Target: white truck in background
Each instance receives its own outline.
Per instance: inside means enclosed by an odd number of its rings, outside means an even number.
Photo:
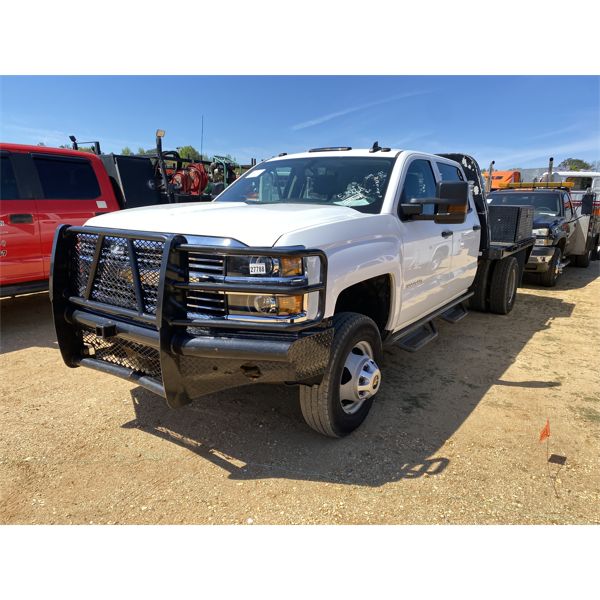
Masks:
[[[532,213],[527,207],[487,207],[477,161],[463,154],[438,155],[380,147],[376,142],[371,149],[317,148],[304,153],[279,156],[254,166],[210,203],[169,205],[120,211],[91,219],[82,227],[62,226],[54,241],[51,295],[57,337],[64,360],[69,367],[86,366],[133,381],[165,398],[170,406],[179,407],[202,395],[255,382],[295,384],[299,387],[300,405],[307,424],[327,437],[342,437],[357,428],[365,418],[382,384],[382,345],[393,344],[415,352],[437,336],[436,317],[455,323],[467,314],[466,307],[502,314],[511,312],[523,270],[533,246]]]

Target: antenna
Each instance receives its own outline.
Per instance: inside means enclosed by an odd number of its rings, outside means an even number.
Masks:
[[[204,118],[202,114],[201,121],[201,152],[200,152],[202,160],[204,160],[203,149],[203,132]]]

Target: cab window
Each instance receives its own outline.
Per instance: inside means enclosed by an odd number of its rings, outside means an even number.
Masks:
[[[100,194],[100,190],[96,176],[89,160],[75,158],[35,155],[33,159],[38,172],[43,191],[44,199],[69,199],[80,200],[97,198]]]
[[[445,163],[437,162],[437,166],[443,181],[464,181],[463,175],[460,170],[456,167]],[[494,175],[492,179],[495,179]]]
[[[400,200],[400,204],[407,203],[414,198],[434,198],[436,195],[436,183],[432,167],[428,160],[418,159],[412,162],[409,166],[406,174]],[[435,206],[434,204],[423,205],[422,215],[430,215],[434,214]]]
[[[564,193],[566,194],[563,194],[563,201],[565,213],[566,218],[570,220],[573,216],[573,210],[571,202],[568,194]]]
[[[15,199],[19,199],[19,195],[16,180],[10,159],[8,155],[2,155],[0,165],[0,199],[6,200]]]

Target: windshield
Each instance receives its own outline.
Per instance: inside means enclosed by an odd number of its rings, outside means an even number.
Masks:
[[[560,194],[554,192],[518,193],[512,192],[508,193],[498,192],[493,192],[488,197],[491,205],[530,205],[534,207],[534,216],[558,216],[560,213]]]
[[[395,158],[381,157],[316,157],[271,161],[259,165],[244,175],[227,188],[215,201],[219,202],[274,203],[301,203],[345,206],[367,213],[380,213]]]

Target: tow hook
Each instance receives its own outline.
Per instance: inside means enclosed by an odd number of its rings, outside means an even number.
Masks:
[[[103,339],[108,339],[114,337],[117,333],[117,329],[116,324],[112,323],[106,323],[104,324],[96,325],[95,330],[96,336],[97,336]]]

